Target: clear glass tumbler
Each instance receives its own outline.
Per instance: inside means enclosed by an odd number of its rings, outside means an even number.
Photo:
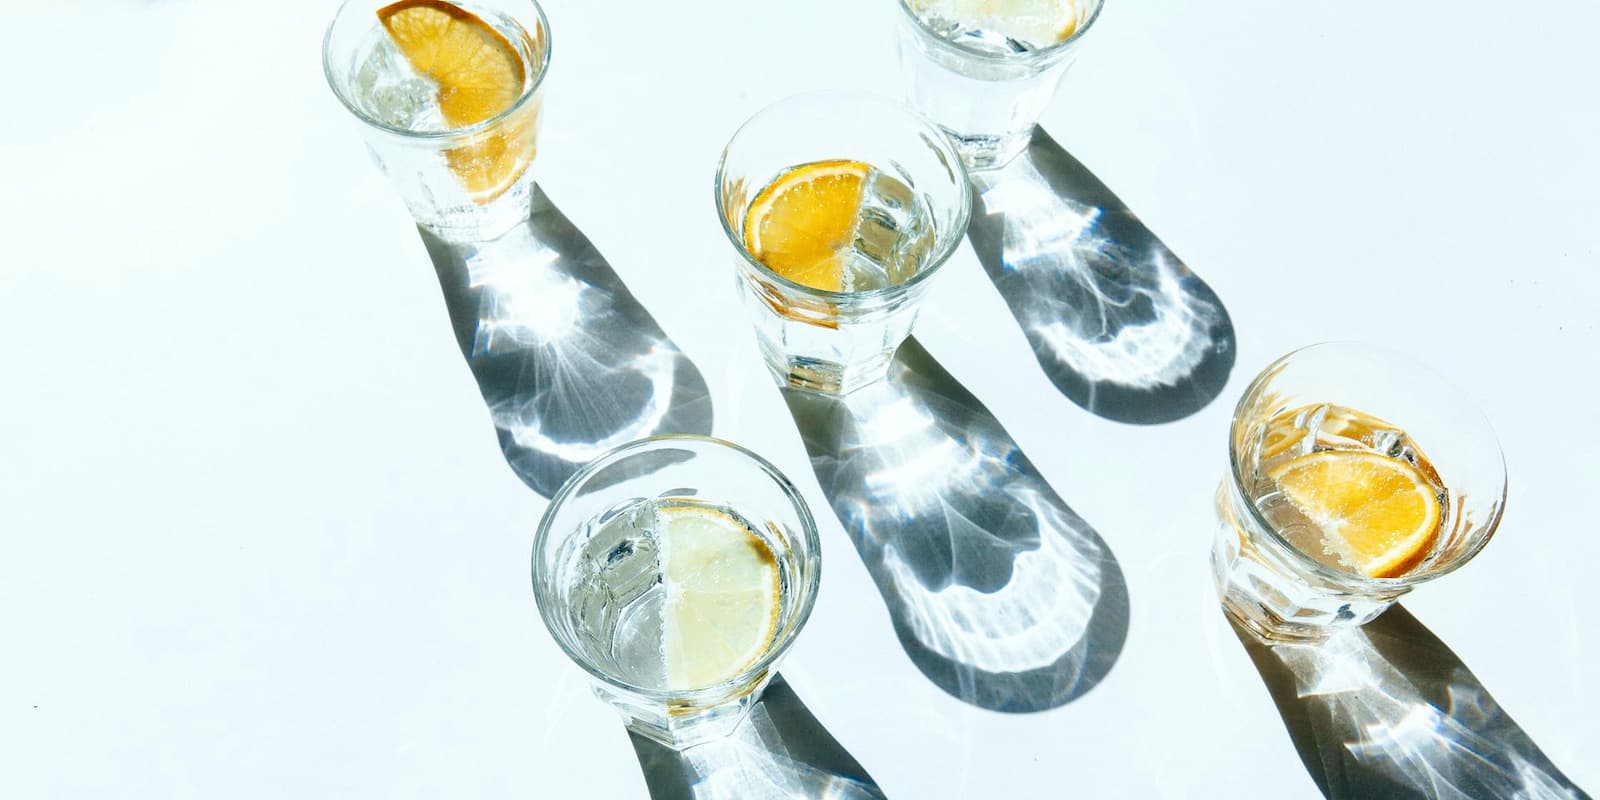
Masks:
[[[1061,0],[1072,32],[1058,41],[1044,43],[1020,41],[999,30],[994,20],[972,15],[961,7],[987,8],[991,5],[933,0],[898,0],[902,13],[898,33],[898,50],[905,93],[909,103],[944,129],[954,140],[967,168],[977,170],[1002,167],[1025,149],[1039,117],[1056,92],[1060,80],[1075,58],[1081,40],[1099,16],[1104,0]]]
[[[820,579],[820,545],[812,515],[793,485],[771,463],[736,445],[708,437],[677,435],[640,440],[618,447],[581,468],[556,494],[538,526],[532,561],[533,587],[541,617],[561,648],[592,677],[595,694],[619,711],[629,729],[677,749],[729,735],[747,715],[812,611]]]
[[[928,122],[896,102],[863,92],[825,92],[795,96],[778,102],[757,113],[735,133],[723,151],[716,175],[715,199],[723,229],[738,253],[737,272],[764,359],[781,385],[842,394],[882,378],[896,349],[910,333],[932,277],[962,242],[971,206],[966,174],[949,141]],[[753,204],[778,180],[814,165],[831,164],[870,165],[851,235],[838,254],[852,277],[835,291],[803,284],[771,269],[748,246],[746,226]]]
[[[323,62],[326,78],[335,95],[360,122],[371,157],[389,177],[416,222],[450,241],[490,240],[529,218],[534,184],[532,172],[542,105],[542,88],[550,57],[550,31],[542,9],[534,0],[476,0],[458,5],[437,0],[391,3],[380,0],[348,0],[338,10],[324,37]],[[417,26],[448,41],[457,62],[437,69],[448,74],[440,79],[418,70],[379,19],[399,8],[434,16]],[[480,121],[455,126],[452,112],[479,100],[510,104]],[[452,105],[440,100],[453,92]],[[504,58],[486,58],[491,51]]]
[[[1352,343],[1327,343],[1304,348],[1278,359],[1255,378],[1236,408],[1230,435],[1230,472],[1217,493],[1217,508],[1221,522],[1212,555],[1214,575],[1226,613],[1259,637],[1271,641],[1318,640],[1341,627],[1365,624],[1417,585],[1458,569],[1479,552],[1495,531],[1503,513],[1507,481],[1501,449],[1489,423],[1452,385],[1425,365],[1384,349]]]

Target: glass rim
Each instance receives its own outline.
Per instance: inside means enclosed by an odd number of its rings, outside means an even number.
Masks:
[[[539,49],[540,67],[533,80],[527,82],[522,93],[505,109],[485,119],[467,126],[436,131],[419,131],[397,127],[373,118],[349,97],[335,76],[331,46],[335,27],[348,8],[363,0],[342,0],[324,34],[322,49],[324,77],[330,88],[343,106],[363,123],[378,130],[404,138],[422,141],[446,141],[475,135],[500,123],[528,104],[541,87],[549,69],[553,43],[549,23],[542,6],[535,0],[521,0],[532,6],[542,38],[543,46]]]
[[[948,136],[939,128],[915,110],[884,96],[857,90],[822,90],[793,94],[768,104],[747,119],[737,128],[723,148],[714,177],[713,196],[719,222],[725,234],[747,266],[786,289],[818,297],[832,302],[892,297],[908,291],[934,274],[952,257],[964,238],[971,214],[971,182],[965,165]],[[735,231],[727,218],[723,184],[729,150],[751,124],[768,113],[795,101],[826,97],[875,104],[902,115],[925,132],[935,148],[955,170],[960,197],[956,223],[948,241],[936,250],[926,266],[904,281],[875,289],[854,292],[825,290],[799,283],[776,272],[749,253],[740,231]]]
[[[542,620],[560,649],[576,664],[594,678],[612,687],[662,703],[726,700],[729,689],[751,682],[774,665],[790,648],[812,613],[820,584],[821,566],[821,544],[815,520],[796,486],[771,462],[741,445],[720,438],[696,434],[664,434],[631,441],[610,449],[590,461],[570,476],[549,502],[536,530],[532,553],[531,575],[533,579],[535,602]],[[548,607],[539,590],[540,556],[552,535],[551,527],[555,511],[588,479],[601,469],[629,456],[675,442],[690,442],[709,445],[740,455],[773,479],[800,517],[801,535],[816,561],[804,581],[800,607],[796,609],[793,621],[762,657],[737,674],[708,687],[682,691],[638,686],[602,671],[570,646],[563,636],[556,633],[560,629],[555,609]]]
[[[1505,467],[1504,450],[1487,416],[1444,376],[1424,363],[1402,352],[1357,341],[1337,340],[1317,343],[1297,348],[1272,361],[1259,372],[1247,387],[1233,411],[1228,438],[1231,488],[1234,499],[1246,497],[1237,432],[1247,406],[1284,365],[1310,351],[1351,350],[1404,361],[1457,393],[1458,399],[1485,427],[1499,462],[1501,480],[1491,516],[1478,526],[1486,531],[1454,558],[1425,572],[1406,574],[1389,578],[1368,576],[1327,565],[1310,557],[1283,537],[1252,502],[1234,503],[1247,507],[1251,526],[1265,532],[1272,542],[1291,555],[1295,562],[1319,578],[1363,589],[1386,590],[1407,589],[1455,571],[1474,558],[1497,532],[1505,510],[1509,481]]]
[[[910,6],[911,0],[898,0],[897,4],[918,32],[939,45],[954,52],[977,59],[997,63],[1042,61],[1074,44],[1093,27],[1105,5],[1104,0],[1094,0],[1094,7],[1090,15],[1069,37],[1044,48],[1034,49],[1019,53],[990,53],[967,48],[936,34],[925,25]]]

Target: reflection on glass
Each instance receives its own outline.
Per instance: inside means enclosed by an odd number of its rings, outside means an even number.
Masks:
[[[865,770],[816,720],[780,675],[775,676],[744,724],[729,737],[679,752],[637,733],[630,735],[652,800],[750,800],[756,798],[825,798],[829,800],[876,800],[885,796]]]
[[[1494,699],[1453,652],[1398,604],[1364,627],[1345,629],[1322,643],[1267,645],[1234,621],[1235,631],[1258,668],[1311,777],[1328,798],[1485,798],[1570,799],[1587,797],[1548,758]]]
[[[663,433],[710,433],[712,408],[705,380],[625,287],[602,256],[537,187],[530,219],[494,241],[468,244],[448,242],[418,227],[438,274],[457,339],[489,407],[505,456],[526,484],[549,497],[578,467],[620,443]]]
[[[785,389],[785,397],[805,442],[822,489],[865,562],[889,608],[898,637],[915,664],[941,689],[973,705],[1002,711],[1031,712],[1059,706],[1086,692],[1102,679],[1118,657],[1127,631],[1128,593],[1116,559],[1097,533],[1059,498],[990,413],[911,338],[897,353],[886,380],[841,397]]]
[[[1003,169],[971,173],[976,200],[967,232],[981,263],[1022,327],[1041,367],[1065,396],[1095,414],[1125,423],[1153,424],[1183,418],[1203,408],[1223,389],[1235,358],[1234,330],[1228,313],[1211,289],[1184,265],[1116,196],[1040,129],[1036,129],[1026,152]]]
[[[1225,611],[1259,636],[1277,641],[1321,639],[1339,628],[1365,624],[1400,597],[1469,563],[1493,537],[1505,508],[1508,487],[1505,462],[1493,428],[1462,391],[1421,361],[1390,351],[1349,341],[1303,347],[1271,363],[1255,378],[1237,405],[1229,435],[1229,470],[1216,498],[1219,523],[1212,550],[1213,576]]]

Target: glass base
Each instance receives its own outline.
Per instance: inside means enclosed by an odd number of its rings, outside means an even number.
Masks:
[[[763,356],[779,386],[827,394],[844,395],[881,380],[885,377],[893,353],[886,353],[864,362],[849,365],[772,351],[763,346]]]
[[[408,209],[416,223],[446,242],[458,243],[485,242],[497,239],[520,225],[527,223],[532,213],[534,182],[526,178],[490,202],[481,204],[466,202],[457,205],[439,206],[431,195],[416,198],[406,197]]]
[[[1217,494],[1217,509],[1221,518],[1211,556],[1214,581],[1224,610],[1235,621],[1265,643],[1318,642],[1341,630],[1365,624],[1375,618],[1408,590],[1401,588],[1379,595],[1359,593],[1295,569],[1294,559],[1267,543],[1259,543],[1236,526],[1233,509],[1229,505],[1229,493],[1226,483]]]
[[[1362,625],[1379,615],[1398,597],[1366,597],[1333,591],[1315,585],[1303,577],[1282,573],[1268,566],[1260,556],[1241,552],[1240,536],[1226,524],[1219,533],[1212,555],[1213,572],[1222,606],[1229,616],[1260,639],[1267,642],[1312,642],[1322,640],[1342,629]]]
[[[1257,639],[1266,643],[1315,643],[1325,640],[1338,630],[1337,626],[1303,624],[1283,619],[1266,606],[1257,602],[1242,592],[1229,592],[1224,588],[1220,593],[1221,605],[1224,611],[1232,621],[1250,633]]]
[[[1021,131],[1001,134],[965,134],[940,126],[952,141],[965,166],[972,171],[989,170],[1003,168],[1028,148],[1032,133],[1032,127]]]
[[[594,684],[595,695],[616,709],[623,718],[625,727],[631,731],[675,750],[681,750],[725,738],[733,734],[748,716],[771,677],[764,676],[746,693],[713,705],[697,706],[690,704],[670,706],[621,692],[601,684]]]

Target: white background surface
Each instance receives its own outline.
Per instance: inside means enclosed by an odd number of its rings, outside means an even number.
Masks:
[[[1239,360],[1220,399],[1176,424],[1140,428],[1101,420],[1066,400],[1048,383],[967,245],[945,269],[927,305],[918,336],[1000,419],[1063,498],[1101,532],[1127,576],[1133,616],[1123,654],[1104,682],[1066,707],[1022,717],[980,711],[939,692],[904,657],[873,585],[819,492],[785,407],[762,369],[730,279],[731,253],[714,218],[710,181],[720,147],[744,117],[800,89],[862,86],[895,92],[890,1],[615,3],[549,0],[555,44],[538,180],[708,378],[719,434],[766,454],[800,485],[822,522],[826,577],[815,613],[783,670],[806,704],[894,798],[1316,797],[1268,694],[1216,605],[1205,567],[1229,410],[1250,377],[1279,353],[1316,340],[1359,337],[1425,356],[1467,388],[1502,434],[1512,495],[1498,538],[1466,569],[1408,598],[1406,606],[1453,649],[1553,761],[1586,790],[1600,789],[1600,690],[1595,682],[1598,447],[1593,442],[1600,252],[1596,4],[1388,4],[1111,2],[1043,123],[1218,292],[1237,327]],[[0,653],[0,794],[9,797],[644,797],[644,783],[620,723],[595,700],[538,622],[526,571],[532,530],[545,504],[505,467],[476,387],[452,338],[430,262],[402,206],[367,159],[354,124],[323,83],[318,54],[330,3],[83,2],[11,6],[0,93]]]

